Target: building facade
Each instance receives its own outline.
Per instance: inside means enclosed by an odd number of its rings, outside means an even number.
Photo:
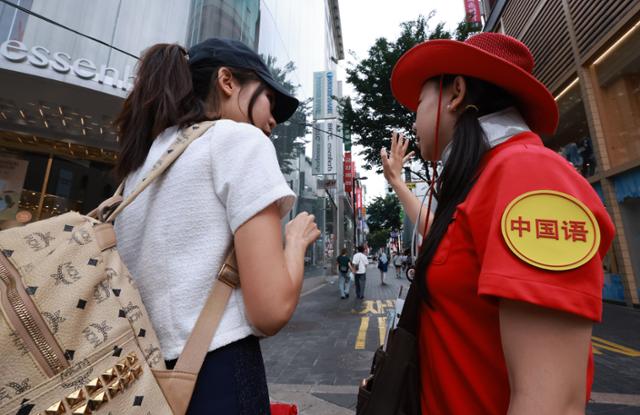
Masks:
[[[117,186],[110,173],[118,157],[118,136],[111,125],[135,79],[135,71],[139,56],[148,47],[157,43],[177,43],[189,46],[209,37],[218,36],[240,40],[263,55],[279,78],[303,101],[311,96],[313,71],[329,69],[337,62],[339,19],[334,18],[338,9],[337,0],[313,0],[302,2],[291,0],[147,0],[133,1],[111,0],[88,2],[81,0],[17,0],[0,4],[0,189],[0,229],[74,210],[86,213],[111,194]],[[317,193],[317,186],[305,172],[304,138],[308,131],[303,111],[274,133],[274,140],[288,177],[295,176],[294,190],[306,189],[300,204],[308,204],[309,189]]]
[[[531,48],[535,61],[534,75],[546,85],[555,97],[560,111],[560,125],[555,135],[543,138],[545,145],[563,155],[589,182],[597,191],[615,223],[617,233],[612,248],[605,261],[605,298],[624,302],[629,305],[639,305],[640,269],[640,2],[633,0],[590,1],[586,0],[543,0],[535,2],[524,0],[495,0],[483,2],[485,17],[485,31],[498,31],[518,38]]]

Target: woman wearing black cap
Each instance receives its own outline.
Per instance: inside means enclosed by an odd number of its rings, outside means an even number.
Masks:
[[[418,334],[420,370],[421,408],[423,414],[583,414],[594,376],[590,342],[592,323],[601,320],[602,260],[613,238],[613,225],[594,188],[563,159],[544,145],[538,134],[554,134],[559,114],[552,94],[532,75],[533,57],[525,45],[511,37],[495,33],[481,33],[463,42],[436,39],[416,46],[400,58],[392,73],[391,86],[397,100],[416,113],[415,128],[424,160],[443,160],[444,167],[431,192],[438,200],[436,212],[428,221],[426,211],[401,180],[408,144],[401,135],[394,134],[390,154],[384,148],[381,153],[386,178],[395,189],[409,216],[424,229],[429,228],[417,259],[414,288],[421,299]]]
[[[290,118],[299,103],[275,81],[258,55],[240,42],[210,38],[187,51],[179,45],[159,44],[147,50],[141,59],[135,84],[117,120],[122,150],[116,170],[120,178],[125,181],[125,195],[138,184],[158,159],[176,139],[180,129],[205,120],[218,120],[211,128],[189,146],[159,181],[154,182],[117,218],[116,227],[120,254],[134,277],[158,335],[162,352],[170,368],[181,352],[203,305],[231,241],[235,246],[242,289],[233,291],[209,349],[189,407],[189,413],[244,414],[264,414],[269,412],[269,400],[263,363],[257,336],[274,335],[288,322],[296,306],[302,283],[305,250],[319,235],[313,216],[303,212],[287,225],[283,242],[281,219],[292,207],[295,197],[279,169],[274,147],[268,137],[276,124]]]

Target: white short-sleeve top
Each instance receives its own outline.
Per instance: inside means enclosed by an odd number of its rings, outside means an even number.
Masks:
[[[295,197],[280,170],[273,144],[259,129],[251,125],[227,120],[221,120],[190,145],[172,166],[120,214],[115,224],[119,253],[138,286],[144,303],[157,332],[164,358],[168,360],[177,358],[182,350],[208,295],[234,233],[241,225],[272,203],[277,203],[284,218],[295,202]],[[247,320],[241,289],[235,289],[230,299],[209,350],[213,350],[258,332]],[[177,137],[178,129],[172,126],[160,134],[154,141],[143,166],[127,177],[125,184],[125,197],[131,192]]]

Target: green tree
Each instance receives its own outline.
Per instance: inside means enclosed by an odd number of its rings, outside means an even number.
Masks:
[[[374,232],[369,233],[367,237],[367,241],[368,245],[374,252],[381,248],[385,247],[390,237],[389,231],[385,229],[381,229]]]
[[[297,110],[289,120],[276,126],[272,132],[272,138],[276,151],[281,170],[285,174],[292,172],[294,167],[294,160],[299,156],[300,152],[304,152],[304,143],[302,142],[307,132],[307,117],[310,112],[310,106],[311,98],[301,103]],[[276,58],[270,55],[262,56],[274,78],[291,94],[295,95],[299,87],[288,80],[288,75],[296,69],[294,62],[289,62],[282,67],[278,67]]]
[[[367,225],[372,233],[380,230],[384,230],[388,233],[394,229],[399,230],[402,224],[401,213],[401,205],[396,195],[388,195],[385,197],[377,196],[367,207]]]
[[[405,52],[414,46],[427,40],[436,39],[466,39],[473,28],[464,22],[460,23],[454,33],[447,31],[443,23],[439,23],[430,31],[429,22],[434,16],[433,12],[426,17],[421,15],[415,20],[402,23],[400,36],[394,42],[384,38],[378,38],[368,52],[368,56],[347,70],[347,81],[355,88],[355,99],[344,99],[341,106],[344,127],[351,131],[354,142],[365,147],[363,154],[367,163],[366,168],[381,171],[380,148],[390,146],[390,136],[393,129],[403,131],[408,137],[413,139],[412,125],[415,118],[414,114],[399,104],[393,97],[389,82],[394,65]]]

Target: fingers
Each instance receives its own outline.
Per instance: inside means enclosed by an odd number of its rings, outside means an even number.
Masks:
[[[383,162],[383,163],[388,162],[389,157],[387,151],[388,150],[384,147],[382,147],[380,151],[380,155]]]
[[[392,132],[391,141],[391,154],[394,154],[396,147],[396,143],[398,138],[398,134],[397,131],[393,130]]]

